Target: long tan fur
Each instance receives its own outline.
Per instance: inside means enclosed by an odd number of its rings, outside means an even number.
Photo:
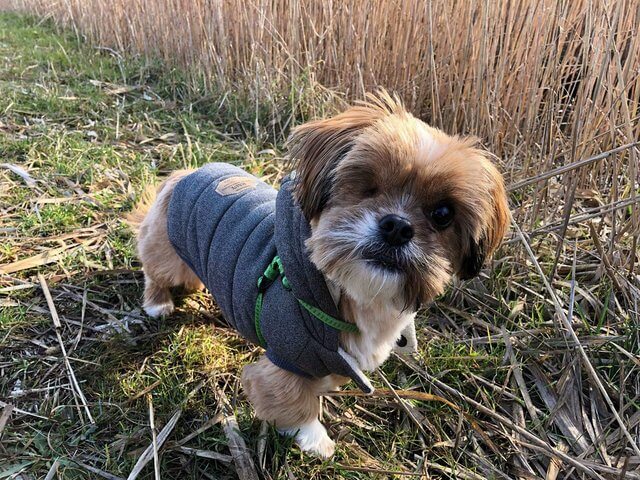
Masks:
[[[174,307],[170,291],[170,287],[183,286],[191,291],[203,288],[201,281],[179,257],[172,246],[168,238],[166,217],[169,201],[176,184],[180,179],[191,172],[190,170],[181,170],[172,173],[164,182],[159,185],[155,193],[152,188],[146,189],[141,200],[133,212],[127,217],[127,221],[137,234],[137,253],[143,264],[145,276],[145,286],[143,307],[148,314],[155,317],[171,313]]]
[[[298,171],[296,198],[311,224],[312,233],[306,244],[312,261],[337,293],[342,317],[359,327],[360,334],[341,333],[341,347],[360,370],[373,370],[387,359],[402,330],[414,321],[417,306],[441,293],[454,275],[464,278],[474,277],[499,244],[508,225],[509,213],[502,177],[489,160],[489,155],[477,148],[475,139],[449,136],[413,117],[395,97],[379,91],[379,95],[332,118],[310,122],[294,130],[290,143],[290,152]],[[319,396],[349,380],[332,374],[322,379],[306,379],[279,368],[264,356],[259,361],[244,368],[242,378],[244,389],[259,418],[273,423],[283,433],[294,436],[302,449],[326,457],[333,455],[334,444],[319,420]],[[138,236],[138,252],[145,271],[144,309],[153,317],[169,314],[174,309],[169,288],[181,285],[191,289],[203,288],[201,282],[174,251],[167,234],[167,209],[175,184],[190,171],[175,171],[155,192],[148,190],[128,221]],[[380,219],[391,214],[402,217],[412,228],[412,240],[401,248],[381,244]],[[454,213],[452,223],[444,227],[435,223],[434,213],[445,203]]]

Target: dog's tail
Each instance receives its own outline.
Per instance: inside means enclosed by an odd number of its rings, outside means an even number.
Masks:
[[[158,185],[154,184],[148,185],[143,192],[139,200],[133,210],[125,216],[124,221],[134,232],[137,236],[140,230],[141,225],[157,199],[164,210],[166,210],[171,194],[176,184],[179,180],[194,170],[179,170],[174,172]]]
[[[147,185],[132,211],[125,216],[124,221],[134,232],[137,235],[140,229],[141,224],[149,211],[155,200],[159,189],[157,185]],[[160,188],[163,187],[161,183]]]

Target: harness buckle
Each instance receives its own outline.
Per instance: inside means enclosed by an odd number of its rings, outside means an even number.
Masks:
[[[270,262],[262,275],[258,278],[257,285],[258,291],[263,294],[268,288],[278,277],[281,273],[281,265],[277,256]]]

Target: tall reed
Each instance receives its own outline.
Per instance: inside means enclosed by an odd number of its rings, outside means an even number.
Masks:
[[[274,118],[282,112],[278,99],[300,98],[304,85],[319,84],[355,99],[379,85],[398,92],[413,111],[449,133],[475,133],[491,151],[500,156],[509,183],[633,141],[640,136],[639,110],[640,104],[640,4],[633,0],[606,1],[507,0],[462,1],[316,0],[14,0],[14,5],[71,26],[98,45],[162,60],[167,65],[185,70],[201,93],[242,92],[259,108],[270,105]],[[535,205],[519,218],[534,227],[540,211],[557,208],[558,194],[571,201],[576,193],[595,189],[607,205],[635,192],[633,181],[638,178],[638,150],[633,148],[562,177],[562,184],[540,183],[535,191]]]

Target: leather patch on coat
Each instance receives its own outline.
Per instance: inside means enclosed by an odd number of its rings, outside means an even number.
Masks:
[[[249,178],[245,176],[233,176],[220,181],[215,190],[218,194],[222,196],[226,196],[240,193],[246,190],[250,189],[255,188],[256,184],[256,180]]]

